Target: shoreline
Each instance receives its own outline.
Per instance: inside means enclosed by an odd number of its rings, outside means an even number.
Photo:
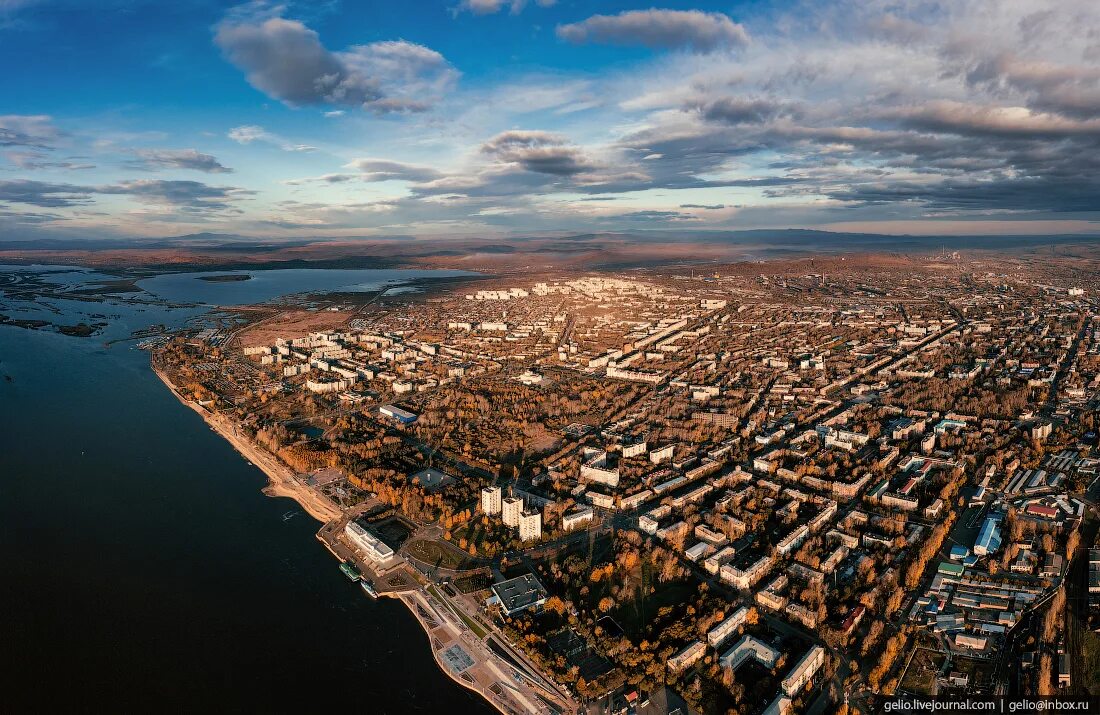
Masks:
[[[313,518],[323,525],[341,520],[344,514],[326,498],[299,481],[292,470],[269,451],[238,434],[228,419],[186,399],[163,371],[151,364],[153,372],[180,402],[196,412],[211,429],[228,442],[242,456],[266,474],[269,484],[260,490],[268,497],[289,497]],[[449,669],[432,643],[434,636],[417,611],[418,594],[422,598],[421,589],[411,592],[382,592],[378,598],[394,598],[404,605],[427,636],[432,657],[439,670],[454,682],[481,697],[484,701],[503,715],[514,715],[514,711],[507,708],[486,688],[476,682],[469,682]],[[338,561],[343,561],[318,532],[317,538]]]
[[[433,635],[428,625],[417,611],[417,597],[410,594],[415,593],[420,594],[420,590],[412,592],[397,592],[390,594],[382,594],[386,597],[398,600],[407,608],[426,635],[433,660],[441,671],[454,682],[466,689],[477,694],[487,703],[503,715],[513,715],[513,712],[503,706],[496,698],[492,697],[475,682],[466,681],[452,671],[440,658],[439,651],[433,645]]]
[[[344,515],[334,504],[314,490],[299,481],[292,470],[286,466],[272,453],[237,433],[235,427],[224,417],[184,398],[173,383],[155,364],[152,370],[179,401],[200,415],[204,422],[243,456],[266,475],[269,483],[261,490],[266,496],[290,498],[313,518],[322,524],[341,519]]]

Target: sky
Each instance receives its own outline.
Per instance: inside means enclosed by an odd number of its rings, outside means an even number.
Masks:
[[[543,232],[791,228],[929,235],[1100,233],[1100,2],[1093,0],[773,0],[639,3],[608,0],[458,0],[250,2],[244,4],[199,0],[0,0],[0,239],[161,237],[210,232],[260,237],[485,236]]]

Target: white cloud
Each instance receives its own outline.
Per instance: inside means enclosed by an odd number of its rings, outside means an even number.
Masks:
[[[258,125],[243,125],[231,129],[226,136],[232,140],[245,145],[255,142],[269,143],[289,152],[308,152],[313,151],[317,148],[309,145],[292,143]]]

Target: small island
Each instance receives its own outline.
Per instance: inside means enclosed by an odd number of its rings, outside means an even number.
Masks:
[[[209,282],[237,282],[250,280],[252,276],[248,274],[221,274],[223,275],[203,276],[196,277],[197,279]]]

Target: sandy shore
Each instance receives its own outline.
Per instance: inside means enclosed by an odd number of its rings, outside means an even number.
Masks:
[[[297,502],[310,516],[322,523],[340,519],[343,515],[341,510],[326,497],[300,481],[292,470],[268,450],[254,443],[238,431],[231,420],[184,398],[168,377],[154,365],[153,370],[159,378],[183,404],[197,412],[210,427],[233,446],[243,456],[267,475],[270,484],[262,491],[269,496],[290,498]]]

